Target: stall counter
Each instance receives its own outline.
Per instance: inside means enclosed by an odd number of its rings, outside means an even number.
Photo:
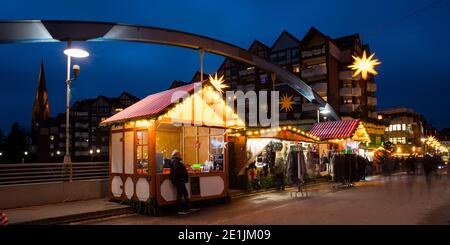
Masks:
[[[188,192],[190,200],[193,201],[203,200],[217,198],[226,197],[228,193],[228,183],[226,173],[223,171],[213,171],[209,172],[197,172],[189,172],[189,181],[186,185]],[[176,189],[171,182],[170,178],[170,174],[156,174],[157,192],[158,204],[162,205],[167,204],[176,203]]]

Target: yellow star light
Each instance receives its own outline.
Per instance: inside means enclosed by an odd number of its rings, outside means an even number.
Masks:
[[[375,72],[374,66],[381,64],[378,59],[372,59],[375,54],[376,53],[374,53],[367,58],[366,51],[364,51],[362,57],[360,57],[352,56],[354,60],[354,63],[348,67],[355,71],[353,75],[354,78],[360,74],[361,74],[363,79],[367,81],[368,73],[370,73],[374,75],[378,74],[376,70]]]
[[[213,78],[211,75],[209,75],[209,79],[211,83],[217,91],[223,93],[223,89],[227,88],[228,86],[224,84],[222,84],[226,81],[223,79],[224,77],[223,75],[219,78],[218,79],[217,72]]]
[[[293,109],[292,104],[293,106],[293,96],[288,96],[287,94],[283,94],[285,95],[282,95],[280,103],[281,105],[281,110],[285,110],[287,112]]]

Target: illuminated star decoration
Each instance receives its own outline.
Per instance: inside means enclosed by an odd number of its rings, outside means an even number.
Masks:
[[[223,79],[224,77],[223,75],[219,78],[218,79],[217,72],[213,78],[210,74],[209,77],[209,79],[211,83],[217,91],[221,92],[221,93],[225,92],[222,90],[228,87],[228,86],[224,84],[222,84],[226,81]]]
[[[293,96],[288,96],[287,94],[283,94],[285,95],[282,95],[280,103],[281,105],[281,110],[285,110],[287,112],[293,109],[292,104],[293,106]]]
[[[376,53],[374,53],[367,58],[366,51],[364,51],[362,57],[360,58],[361,57],[352,56],[354,60],[354,63],[348,67],[355,71],[353,75],[354,78],[360,74],[361,74],[363,79],[367,81],[368,73],[370,73],[374,75],[379,74],[375,71],[374,67],[377,65],[381,64],[378,59],[372,59],[375,54]]]

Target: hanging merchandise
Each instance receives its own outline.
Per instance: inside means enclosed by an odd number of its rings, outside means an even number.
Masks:
[[[351,183],[357,181],[363,180],[365,177],[366,173],[365,173],[368,163],[366,159],[358,155],[354,154],[335,154],[332,158],[334,178],[334,182]]]
[[[307,169],[306,168],[306,163],[303,151],[301,145],[291,145],[287,159],[288,169],[287,167],[288,179],[288,183],[291,185],[297,185],[301,182],[304,182],[306,174]]]

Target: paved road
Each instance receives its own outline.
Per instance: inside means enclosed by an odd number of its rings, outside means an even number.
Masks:
[[[434,179],[431,186],[427,185],[423,177],[407,176],[403,175],[390,178],[376,178],[366,182],[358,183],[355,187],[336,190],[331,188],[328,184],[317,186],[310,190],[310,196],[306,198],[291,198],[289,192],[271,192],[233,199],[232,203],[210,206],[203,208],[197,212],[182,216],[172,213],[157,217],[152,217],[137,215],[101,220],[91,221],[87,224],[431,224],[450,224],[450,183],[445,176],[438,180]]]

